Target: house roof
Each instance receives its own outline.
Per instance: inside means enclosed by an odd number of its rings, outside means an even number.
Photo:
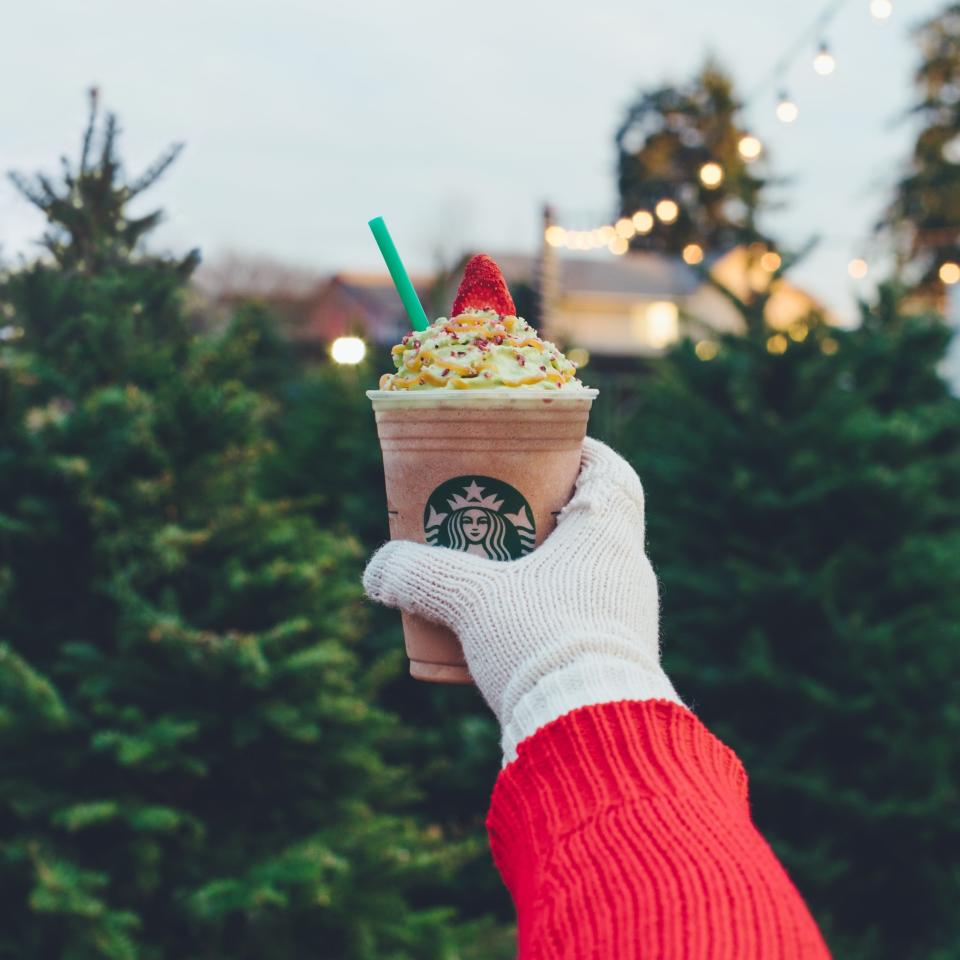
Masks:
[[[557,255],[560,289],[564,296],[590,295],[634,300],[639,299],[673,298],[692,294],[702,283],[696,272],[679,259],[649,252],[637,252],[615,257],[605,252],[601,255]],[[501,267],[508,281],[529,280],[536,275],[538,258],[524,255],[493,253],[492,257]]]

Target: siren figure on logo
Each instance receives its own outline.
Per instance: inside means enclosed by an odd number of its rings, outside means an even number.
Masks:
[[[532,550],[535,542],[535,527],[528,505],[519,492],[508,484],[494,478],[475,476],[454,478],[441,485],[431,494],[425,511],[424,524],[426,542],[482,556],[494,560],[508,560],[520,557]],[[513,506],[515,512],[507,512]]]

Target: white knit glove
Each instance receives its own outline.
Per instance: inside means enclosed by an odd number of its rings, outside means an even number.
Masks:
[[[502,562],[450,549],[400,541],[387,542],[371,559],[364,574],[364,588],[371,598],[451,627],[460,639],[471,675],[501,724],[504,765],[516,757],[516,745],[547,723],[580,706],[619,700],[661,698],[682,703],[659,663],[657,581],[644,549],[644,500],[641,482],[630,465],[606,445],[588,438],[584,441],[580,474],[574,496],[559,516],[557,527],[539,548],[517,560]]]

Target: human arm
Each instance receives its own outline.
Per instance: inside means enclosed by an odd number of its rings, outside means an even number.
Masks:
[[[497,781],[487,822],[494,859],[517,907],[521,958],[647,957],[692,958],[821,958],[829,955],[804,903],[750,818],[746,776],[737,758],[684,707],[660,665],[657,585],[644,549],[644,504],[641,484],[630,466],[606,446],[587,439],[576,491],[546,543],[525,558],[506,563],[416,544],[393,542],[376,554],[364,577],[370,597],[444,623],[458,634],[474,681],[500,721],[505,765]]]

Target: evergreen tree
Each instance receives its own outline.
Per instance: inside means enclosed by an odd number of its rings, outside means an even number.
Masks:
[[[453,874],[438,877],[435,887],[423,891],[424,901],[450,903],[464,919],[487,923],[483,940],[476,943],[477,957],[489,960],[515,957],[513,904],[491,860],[484,823],[492,786],[500,769],[499,726],[474,688],[426,684],[411,680],[397,611],[370,604],[369,625],[356,649],[371,675],[379,679],[376,703],[400,718],[384,748],[388,759],[408,769],[419,795],[414,810],[419,819],[462,845],[463,856]],[[282,416],[274,421],[275,450],[267,465],[264,484],[271,496],[301,504],[324,527],[360,540],[368,556],[389,537],[381,456],[372,411],[363,391],[376,386],[380,372],[390,364],[387,351],[357,367],[317,366],[286,387]]]
[[[921,25],[916,32],[922,60],[915,76],[918,99],[913,111],[920,125],[907,173],[898,183],[894,199],[881,224],[892,236],[908,281],[925,293],[937,296],[943,292],[938,270],[944,262],[960,263],[960,4],[952,3],[941,13]]]
[[[721,253],[736,245],[763,240],[755,222],[767,181],[753,171],[754,154],[748,162],[741,153],[740,145],[747,132],[737,124],[738,105],[729,76],[716,64],[709,61],[687,87],[666,86],[640,95],[632,102],[616,135],[620,213],[628,218],[641,209],[652,213],[661,199],[672,200],[680,207],[676,221],[667,225],[658,221],[650,232],[636,235],[631,242],[634,249],[647,249],[676,254],[693,242],[710,252]]]
[[[437,889],[473,848],[420,825],[409,812],[416,797],[409,772],[385,760],[396,720],[372,703],[378,681],[354,653],[364,625],[359,582],[362,557],[356,541],[320,524],[289,500],[266,498],[259,490],[278,401],[266,393],[278,373],[251,353],[271,341],[264,317],[246,313],[218,337],[199,338],[184,304],[185,285],[194,260],[151,256],[141,243],[160,215],[131,219],[126,204],[170,164],[169,153],[141,181],[127,181],[116,153],[116,121],[98,124],[95,100],[78,167],[65,164],[63,179],[17,180],[49,219],[48,257],[7,273],[0,286],[0,613],[0,797],[5,841],[0,857],[0,888],[6,908],[0,957],[275,960],[304,957],[353,958],[489,957],[489,924],[459,925],[452,909],[437,907]]]
[[[949,335],[937,318],[903,316],[893,290],[884,289],[855,332],[834,331],[811,318],[783,333],[763,326],[762,300],[740,304],[748,334],[721,339],[716,357],[701,361],[689,342],[679,346],[654,375],[633,420],[612,440],[629,452],[646,486],[651,557],[661,579],[665,663],[680,692],[710,728],[740,754],[749,773],[755,818],[804,893],[838,958],[951,958],[960,954],[957,792],[956,745],[960,737],[955,680],[960,672],[960,405],[935,372]]]

